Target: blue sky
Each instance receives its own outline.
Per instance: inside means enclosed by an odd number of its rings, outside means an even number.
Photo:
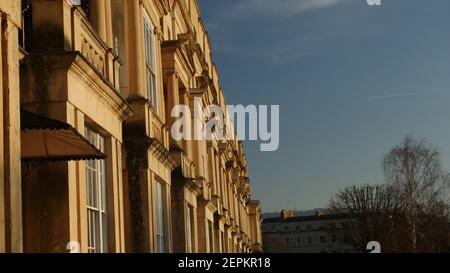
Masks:
[[[444,169],[450,169],[450,0],[382,0],[381,7],[369,7],[364,0],[199,0],[203,19],[211,39],[215,60],[221,76],[221,83],[230,104],[280,104],[280,146],[277,152],[259,152],[259,142],[246,142],[252,185],[253,198],[261,200],[264,212],[277,211],[284,208],[303,209],[325,207],[335,192],[347,185],[384,182],[381,164],[382,157],[393,146],[400,143],[406,134],[426,139],[440,151]]]

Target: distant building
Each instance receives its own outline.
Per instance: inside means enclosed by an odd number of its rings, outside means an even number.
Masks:
[[[341,237],[342,233],[347,227],[346,223],[348,219],[348,215],[344,214],[329,214],[317,209],[315,215],[305,216],[294,216],[294,211],[283,210],[278,217],[267,218],[263,219],[262,228],[264,252],[269,253],[332,253],[353,252],[353,248],[342,243]]]

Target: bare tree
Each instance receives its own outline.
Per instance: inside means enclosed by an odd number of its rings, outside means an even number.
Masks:
[[[354,185],[346,188],[337,193],[330,201],[330,208],[333,213],[340,214],[348,214],[348,220],[345,227],[337,232],[339,241],[344,244],[351,245],[356,251],[364,251],[368,242],[373,241],[377,241],[381,243],[384,250],[393,251],[397,248],[398,229],[397,225],[399,221],[397,219],[402,213],[402,208],[399,202],[400,192],[394,188],[388,185]]]
[[[401,193],[400,199],[406,219],[406,226],[409,242],[408,250],[413,252],[417,250],[417,245],[418,235],[424,236],[427,232],[426,228],[429,224],[426,218],[443,221],[446,217],[446,210],[442,200],[442,196],[448,188],[448,174],[444,174],[442,170],[439,155],[436,149],[432,147],[424,141],[419,141],[407,135],[401,145],[393,147],[383,160],[383,165],[386,182]],[[418,229],[419,225],[422,229],[419,234]]]

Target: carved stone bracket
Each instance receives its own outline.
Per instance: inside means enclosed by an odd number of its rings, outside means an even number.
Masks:
[[[158,140],[154,138],[150,138],[149,143],[150,144],[149,148],[152,153],[167,167],[171,170],[176,169],[174,168],[178,165],[177,164],[176,160],[172,157],[171,152],[164,147]]]

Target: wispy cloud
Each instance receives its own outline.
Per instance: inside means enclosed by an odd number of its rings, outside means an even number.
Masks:
[[[218,47],[217,51],[224,54],[232,56],[243,57],[250,57],[259,59],[268,62],[272,64],[281,64],[286,62],[290,60],[297,60],[301,58],[315,54],[316,50],[311,47],[303,46],[298,42],[291,42],[272,44],[266,48],[262,47],[258,47],[249,45],[241,45],[237,43],[223,43]]]
[[[340,10],[327,10],[347,2],[361,0],[225,0],[211,14],[206,22],[207,29],[214,38],[214,52],[222,53],[229,56],[250,57],[274,64],[281,64],[313,55],[319,55],[323,50],[333,44],[332,41],[337,39],[341,40],[371,33],[366,27],[356,28],[352,16],[348,16]],[[308,13],[306,12],[319,11],[324,12],[314,18],[313,23],[304,22],[304,16],[295,16]],[[284,20],[290,20],[289,25]]]
[[[236,4],[232,14],[236,17],[243,15],[251,15],[252,13],[256,13],[275,16],[280,17],[290,17],[298,15],[305,12],[334,6],[348,0],[240,0],[238,4]]]
[[[413,92],[407,92],[409,93],[404,93],[390,94],[377,96],[367,97],[366,100],[379,100],[393,98],[401,97],[410,96],[414,94]]]

